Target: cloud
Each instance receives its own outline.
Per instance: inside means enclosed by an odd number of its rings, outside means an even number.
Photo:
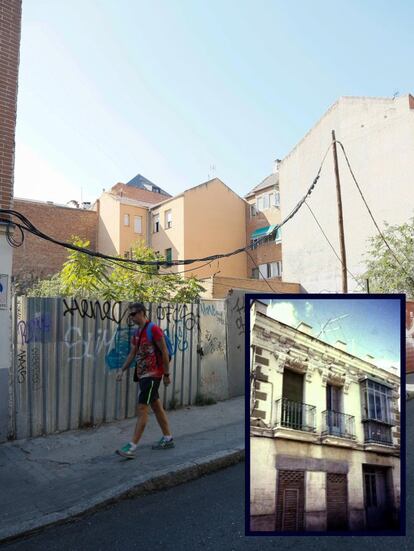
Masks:
[[[310,302],[306,302],[305,305],[305,313],[306,317],[310,317],[312,315],[313,311],[313,306]]]
[[[296,310],[293,303],[287,302],[271,302],[267,310],[267,314],[271,317],[281,322],[291,326],[296,327],[299,323]]]

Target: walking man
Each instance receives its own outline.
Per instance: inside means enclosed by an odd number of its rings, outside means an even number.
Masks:
[[[139,394],[137,410],[138,417],[132,440],[115,452],[125,458],[134,458],[137,445],[143,433],[148,420],[149,406],[152,408],[163,435],[159,442],[153,445],[153,449],[165,449],[174,447],[174,443],[165,411],[159,398],[158,389],[162,378],[165,385],[170,385],[169,363],[170,359],[163,332],[155,323],[148,327],[149,323],[146,313],[145,304],[136,302],[130,305],[130,317],[139,328],[133,336],[131,342],[131,349],[120,372],[117,376],[117,381],[121,381],[124,373],[130,366],[132,362],[136,359],[136,374],[139,384]]]

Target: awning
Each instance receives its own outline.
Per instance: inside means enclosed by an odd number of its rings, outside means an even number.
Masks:
[[[272,233],[276,227],[276,225],[273,225],[269,226],[257,229],[251,234],[251,239],[258,239],[266,236]]]

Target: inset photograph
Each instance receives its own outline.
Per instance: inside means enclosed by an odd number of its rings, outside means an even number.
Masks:
[[[247,380],[249,393],[246,399],[248,408],[247,451],[247,480],[246,535],[316,534],[372,535],[377,533],[403,536],[405,527],[404,492],[405,468],[405,444],[404,435],[405,393],[400,390],[405,383],[404,336],[405,295],[248,295],[246,307],[249,311],[249,342],[250,354]]]

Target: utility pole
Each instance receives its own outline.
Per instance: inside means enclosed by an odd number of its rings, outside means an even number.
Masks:
[[[336,141],[335,132],[336,131],[332,130],[333,150],[334,162],[334,166],[336,181],[338,216],[339,233],[340,241],[340,248],[342,267],[342,289],[343,293],[348,293],[347,278],[347,270],[346,261],[345,242],[344,235],[343,218],[342,205],[340,184],[338,164]]]

